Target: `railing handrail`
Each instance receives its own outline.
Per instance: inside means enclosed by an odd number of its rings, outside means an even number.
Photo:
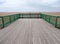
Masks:
[[[2,24],[2,27],[0,27],[1,28],[4,28],[5,26],[5,25],[10,24],[19,18],[21,16],[17,16],[20,14],[14,14],[12,15],[2,16],[0,16]],[[4,21],[6,20],[7,17],[8,19],[8,21]],[[11,16],[15,16],[13,17]],[[15,17],[16,16],[16,19]],[[6,23],[7,24],[5,24],[5,23]],[[0,25],[1,26],[1,23]]]
[[[1,19],[2,19],[2,24],[3,26],[2,26],[3,29],[5,27],[5,22],[6,22],[6,24],[10,24],[16,20],[20,18],[23,18],[23,17],[20,17],[20,15],[22,15],[23,16],[24,14],[13,14],[14,15],[0,16]],[[40,15],[39,18],[41,18],[48,22],[52,24],[56,27],[57,27],[57,20],[58,20],[58,18],[60,18],[60,16],[53,16],[53,15],[42,14],[42,13],[39,14],[38,15]],[[51,21],[53,17],[56,20],[53,22]],[[7,20],[9,21],[5,21],[7,17],[8,18]],[[33,18],[30,16],[30,18]],[[34,18],[37,18],[37,17],[34,17]],[[25,15],[26,15],[26,14]],[[32,15],[32,14],[31,14]],[[60,28],[60,27],[59,28]]]

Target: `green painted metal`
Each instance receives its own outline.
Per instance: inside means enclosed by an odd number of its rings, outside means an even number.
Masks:
[[[43,19],[54,26],[58,28],[60,28],[60,23],[59,19],[60,21],[60,16],[53,16],[45,14],[40,13],[40,15],[39,13],[37,17],[33,14],[34,15],[30,14],[17,14],[5,16],[0,16],[0,19],[2,23],[0,23],[0,28],[3,28],[8,25],[20,18],[33,18],[31,17],[36,18],[38,17]],[[28,16],[27,17],[27,15],[28,15]]]
[[[4,28],[4,17],[2,17],[2,23],[3,27],[1,28]]]
[[[0,28],[3,28],[7,26],[18,19],[19,19],[20,15],[21,14],[14,14],[14,15],[2,16],[0,16]],[[2,23],[1,24],[1,22],[2,22]]]
[[[9,16],[10,24],[11,22],[11,16]]]
[[[40,18],[40,14],[20,14],[20,18]]]
[[[4,27],[3,26],[2,21],[2,17],[0,17],[0,28]]]
[[[60,17],[57,17],[56,22],[56,27],[59,28],[60,28]]]
[[[41,18],[48,22],[54,26],[58,28],[60,28],[60,19],[58,21],[58,17],[59,19],[60,17],[60,16],[54,16],[45,14],[41,14]],[[58,22],[59,22],[59,23],[58,24]]]
[[[57,18],[56,16],[55,27],[57,27]]]

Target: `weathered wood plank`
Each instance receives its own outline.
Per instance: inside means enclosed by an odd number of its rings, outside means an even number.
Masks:
[[[0,31],[0,44],[60,44],[60,30],[53,27],[53,26],[41,19],[20,19],[18,20],[7,27],[1,30]]]

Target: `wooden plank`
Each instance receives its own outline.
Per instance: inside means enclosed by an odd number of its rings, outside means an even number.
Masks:
[[[45,21],[41,19],[20,19],[18,20],[7,27],[1,30],[0,31],[0,44],[60,44],[60,30],[55,28],[51,25]]]

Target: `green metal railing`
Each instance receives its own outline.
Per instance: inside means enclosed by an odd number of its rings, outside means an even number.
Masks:
[[[41,18],[48,22],[54,26],[58,28],[60,28],[60,16],[55,16],[43,14],[41,14]]]
[[[18,19],[19,19],[20,15],[21,14],[14,14],[14,15],[2,16],[0,16],[0,28],[3,28],[10,24]]]
[[[40,14],[20,14],[20,18],[40,18]]]
[[[41,18],[48,22],[49,23],[58,28],[60,28],[60,16],[56,16],[48,15],[40,13],[41,14],[36,15],[28,14],[17,14],[5,16],[0,16],[0,28],[3,28],[15,21],[20,18]],[[28,16],[27,17],[27,15],[28,15]]]
[[[1,16],[0,18],[0,28],[2,28],[3,27],[2,18]]]

